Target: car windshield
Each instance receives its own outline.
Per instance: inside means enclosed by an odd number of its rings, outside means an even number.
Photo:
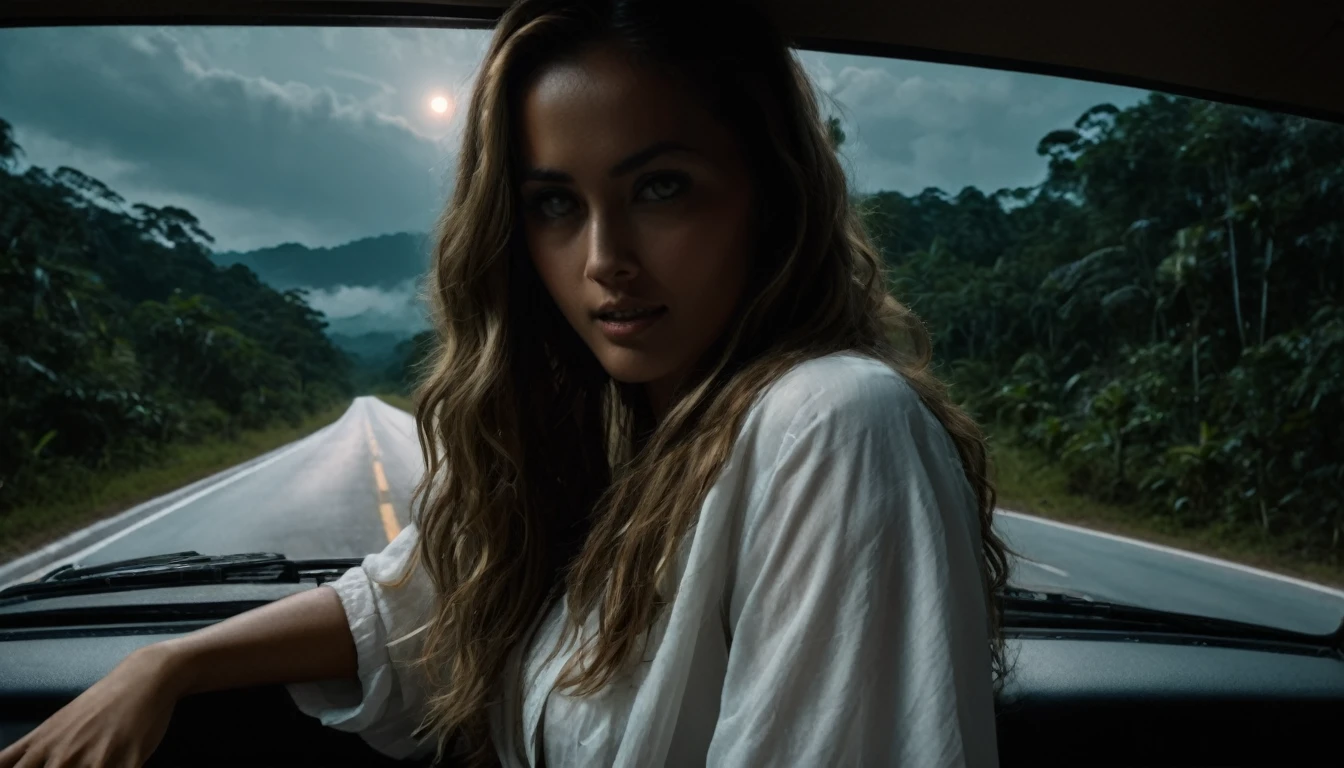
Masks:
[[[424,297],[431,231],[449,193],[471,85],[488,43],[488,30],[389,28],[66,27],[0,29],[0,585],[32,580],[55,568],[177,553],[274,553],[293,560],[358,557],[379,550],[408,523],[422,463],[410,396],[434,340]],[[936,371],[988,433],[998,495],[997,528],[1012,549],[1013,586],[1312,633],[1333,632],[1344,616],[1344,458],[1337,429],[1344,411],[1344,126],[1279,113],[1094,82],[920,61],[801,51],[867,232],[886,264],[890,291],[930,327]]]

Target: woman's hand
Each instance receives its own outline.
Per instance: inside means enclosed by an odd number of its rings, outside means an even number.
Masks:
[[[140,768],[163,739],[174,707],[186,688],[171,648],[161,644],[146,647],[131,654],[109,674],[17,742],[0,752],[0,768]]]
[[[302,591],[189,634],[137,650],[104,678],[15,744],[0,753],[0,768],[137,768],[145,762],[163,738],[176,703],[182,696],[234,688],[329,679],[358,679],[357,652],[337,591],[326,586]]]

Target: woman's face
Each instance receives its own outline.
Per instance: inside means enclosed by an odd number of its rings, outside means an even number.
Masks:
[[[675,387],[724,331],[744,288],[753,236],[751,184],[740,147],[734,137],[679,80],[635,65],[619,51],[597,46],[576,59],[544,68],[525,93],[521,111],[522,204],[528,250],[537,272],[561,311],[613,379],[646,384],[654,409],[664,411]]]

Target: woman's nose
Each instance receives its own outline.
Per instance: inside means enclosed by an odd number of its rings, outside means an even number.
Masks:
[[[589,220],[585,276],[589,279],[604,285],[628,282],[638,274],[638,263],[630,234],[628,223],[620,215],[593,215]]]

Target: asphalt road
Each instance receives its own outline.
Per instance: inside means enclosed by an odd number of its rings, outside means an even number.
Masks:
[[[51,547],[45,562],[12,563],[0,568],[0,583],[25,578],[72,559],[87,564],[189,550],[212,554],[257,551],[280,552],[292,558],[361,556],[380,549],[407,523],[412,490],[424,471],[411,416],[374,398],[362,397],[335,423],[309,437],[131,511],[120,519]],[[1344,614],[1344,593],[1212,559],[1005,512],[995,522],[1010,546],[1023,557],[1015,561],[1012,582],[1027,587],[1074,592],[1089,597],[1322,633],[1335,630]]]
[[[85,563],[101,563],[142,556],[189,550],[210,554],[265,551],[281,553],[293,559],[362,556],[381,549],[407,522],[411,494],[424,469],[410,415],[373,397],[360,397],[334,424],[280,451],[278,456],[244,477],[219,487],[162,517],[104,545],[82,558]],[[391,520],[384,519],[390,504]]]

